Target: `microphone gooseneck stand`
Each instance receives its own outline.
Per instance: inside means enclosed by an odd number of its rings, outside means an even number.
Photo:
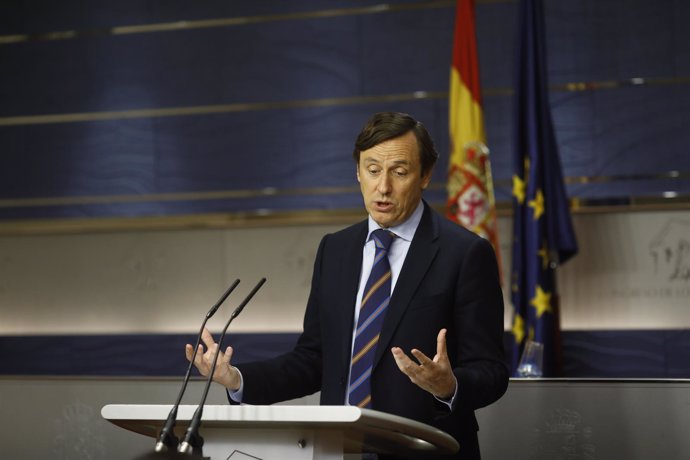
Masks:
[[[228,329],[233,320],[239,315],[246,305],[266,281],[266,278],[262,278],[257,284],[237,308],[236,308],[227,322],[219,338],[212,365],[202,397],[189,425],[184,438],[179,447],[178,452],[190,455],[202,455],[202,449],[204,441],[199,433],[199,429],[201,425],[201,419],[203,412],[203,408],[205,403],[215,370],[219,353],[222,347],[222,343]]]
[[[178,409],[190,378],[191,372],[200,342],[203,331],[208,320],[214,315],[230,294],[237,286],[241,282],[237,278],[208,312],[205,317],[200,328],[194,349],[193,355],[190,362],[183,380],[182,386],[176,400],[158,437],[154,448],[154,452],[176,452],[179,442],[178,438],[174,435],[174,429],[177,417]]]

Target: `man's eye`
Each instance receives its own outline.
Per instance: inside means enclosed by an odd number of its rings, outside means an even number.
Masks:
[[[380,170],[376,168],[370,168],[369,167],[368,172],[373,175],[378,173]]]
[[[395,175],[402,177],[408,174],[406,170],[396,170],[394,171]]]

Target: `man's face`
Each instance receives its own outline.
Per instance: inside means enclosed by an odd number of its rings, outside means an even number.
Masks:
[[[360,159],[357,168],[357,175],[366,209],[371,217],[383,228],[389,228],[404,222],[414,211],[421,199],[422,192],[429,184],[431,177],[430,171],[422,177],[419,150],[414,133],[410,131],[404,135],[381,143],[369,149],[360,152]]]

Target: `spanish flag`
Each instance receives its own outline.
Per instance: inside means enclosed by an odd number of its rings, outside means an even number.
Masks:
[[[486,145],[478,67],[473,0],[457,0],[454,41],[450,85],[449,118],[451,153],[449,165],[448,196],[446,214],[449,219],[473,231],[489,240],[493,246],[500,264],[495,203],[489,158],[489,151]]]

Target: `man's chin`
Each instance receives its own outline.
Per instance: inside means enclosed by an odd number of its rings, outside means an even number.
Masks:
[[[371,216],[376,223],[383,228],[388,228],[396,225],[395,218],[389,213],[375,211],[370,213]]]

